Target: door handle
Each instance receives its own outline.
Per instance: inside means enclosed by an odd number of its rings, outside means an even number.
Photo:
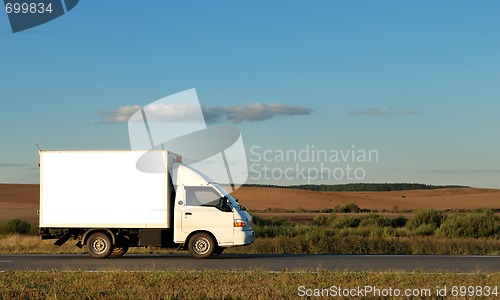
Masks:
[[[186,212],[185,215],[187,216],[188,215],[192,215],[192,213],[190,212]]]

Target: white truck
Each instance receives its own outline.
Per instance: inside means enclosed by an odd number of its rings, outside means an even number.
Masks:
[[[180,155],[166,151],[50,151],[40,150],[40,205],[39,218],[40,234],[43,239],[58,239],[54,244],[60,246],[71,238],[77,241],[77,247],[85,247],[90,257],[99,258],[124,255],[130,247],[153,246],[167,248],[187,249],[194,258],[208,258],[222,253],[225,248],[250,244],[254,241],[255,235],[252,229],[252,218],[243,206],[217,183],[211,181],[209,177],[184,164]],[[141,166],[146,165],[149,171],[153,165],[154,172],[143,171]]]

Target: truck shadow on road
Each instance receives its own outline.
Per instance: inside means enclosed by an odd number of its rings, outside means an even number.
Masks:
[[[322,255],[302,254],[223,254],[219,256],[213,256],[207,260],[217,260],[240,259],[262,259],[269,258],[273,259],[278,258],[301,258],[316,256],[320,256]],[[109,258],[114,260],[131,259],[154,259],[156,258],[177,260],[182,259],[199,260],[192,257],[188,254],[128,254],[121,257]],[[199,261],[204,261],[203,259]]]

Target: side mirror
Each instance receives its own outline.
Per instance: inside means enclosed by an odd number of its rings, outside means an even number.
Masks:
[[[219,203],[220,207],[218,207],[221,211],[228,212],[232,212],[232,208],[231,207],[228,203],[228,198],[225,196],[220,198],[220,202]]]
[[[228,198],[224,196],[223,198],[223,202],[222,207],[223,211],[228,212],[232,212],[232,208],[231,207],[228,203]]]

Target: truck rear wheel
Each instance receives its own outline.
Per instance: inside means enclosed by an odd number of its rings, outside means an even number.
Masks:
[[[188,245],[188,249],[191,255],[195,258],[202,258],[200,259],[210,258],[214,253],[217,246],[213,237],[207,233],[201,232],[193,235],[189,240]]]
[[[87,239],[86,246],[88,254],[92,257],[101,259],[110,256],[113,251],[113,247],[111,237],[107,234],[103,232],[96,232],[91,234],[89,238]]]

